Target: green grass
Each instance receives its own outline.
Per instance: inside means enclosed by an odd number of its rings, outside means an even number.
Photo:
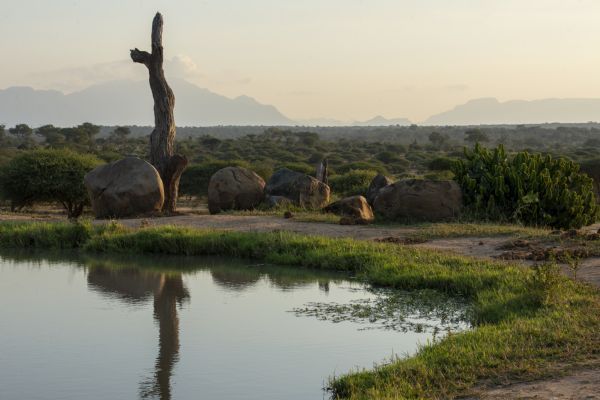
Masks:
[[[368,371],[359,371],[332,379],[328,386],[335,398],[365,399],[447,398],[466,392],[479,382],[486,380],[497,382],[538,378],[554,372],[558,366],[594,358],[600,353],[600,296],[597,290],[565,278],[549,265],[535,269],[402,246],[333,238],[303,236],[285,232],[263,233],[243,233],[199,230],[175,227],[150,228],[131,230],[114,224],[103,227],[93,227],[89,224],[50,223],[0,224],[0,247],[80,248],[84,252],[148,254],[197,255],[225,255],[233,257],[250,258],[273,264],[348,271],[360,279],[374,285],[408,290],[433,289],[449,294],[467,297],[473,304],[472,322],[476,327],[472,330],[451,335],[441,340],[422,346],[414,356],[396,360]]]
[[[311,222],[324,223],[337,224],[341,217],[330,213],[325,213],[318,211],[313,211],[295,207],[288,207],[286,208],[279,208],[263,210],[255,209],[257,210],[237,211],[227,211],[221,214],[227,215],[246,216],[267,216],[284,218],[282,217],[286,211],[290,211],[293,215],[293,220],[300,222]]]
[[[551,230],[542,228],[529,227],[511,224],[473,223],[457,223],[430,223],[417,225],[413,226],[419,231],[411,235],[417,238],[429,239],[446,238],[471,237],[512,236],[523,238],[540,238],[549,237]]]

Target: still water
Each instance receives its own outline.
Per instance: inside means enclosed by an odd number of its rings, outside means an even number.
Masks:
[[[329,377],[360,368],[369,368],[394,356],[414,352],[418,343],[424,343],[433,336],[430,329],[401,332],[354,320],[334,321],[292,312],[314,302],[345,304],[372,299],[377,294],[346,276],[302,269],[253,264],[249,261],[204,258],[152,257],[93,258],[71,254],[47,254],[3,253],[0,257],[0,400],[25,399],[103,399],[277,399],[300,400],[329,398],[323,389]],[[444,328],[442,321],[434,321],[436,328]]]

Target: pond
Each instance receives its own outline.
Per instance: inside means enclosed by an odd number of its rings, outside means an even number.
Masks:
[[[466,305],[449,299],[420,301],[430,296],[421,292],[419,301],[399,301],[397,294],[375,290],[345,275],[296,268],[262,265],[245,260],[181,257],[104,257],[63,253],[3,253],[0,257],[0,399],[198,399],[325,399],[330,396],[323,389],[330,377],[390,360],[394,356],[414,353],[418,345],[445,334],[447,330],[465,329]],[[399,298],[415,298],[408,294]]]

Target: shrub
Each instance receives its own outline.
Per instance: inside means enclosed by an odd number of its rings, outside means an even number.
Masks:
[[[456,161],[452,159],[447,157],[439,157],[429,161],[429,162],[427,166],[429,170],[436,171],[441,171],[450,170],[452,169],[455,162]]]
[[[67,150],[56,150],[46,149],[23,152],[4,165],[0,171],[0,185],[2,196],[11,201],[13,210],[38,202],[59,202],[66,210],[69,218],[75,218],[81,215],[84,206],[88,201],[88,196],[83,181],[84,175],[95,167],[100,164],[100,160],[89,154],[80,154]]]
[[[278,169],[286,168],[290,170],[308,175],[314,175],[316,171],[316,165],[312,166],[308,164],[300,162],[287,162],[289,163],[284,163],[277,166],[277,170]]]
[[[454,167],[455,179],[461,185],[466,205],[477,215],[484,215],[493,219],[501,219],[517,221],[529,225],[543,225],[564,229],[580,227],[595,222],[597,215],[597,208],[592,179],[579,172],[579,166],[569,160],[524,152],[518,153],[511,157],[507,156],[502,145],[492,151],[477,145],[472,151],[465,150],[465,159],[455,162]]]
[[[582,172],[586,174],[593,179],[595,189],[597,198],[600,194],[600,159],[592,159],[581,163],[580,168]]]
[[[335,168],[336,172],[340,174],[345,174],[354,170],[371,170],[385,175],[389,175],[391,173],[381,163],[377,162],[367,162],[357,161],[359,162],[345,163],[340,165]]]
[[[377,171],[369,170],[353,170],[341,175],[335,175],[329,178],[329,185],[333,193],[339,194],[342,196],[365,195],[368,189],[369,185],[373,178],[377,175]]]

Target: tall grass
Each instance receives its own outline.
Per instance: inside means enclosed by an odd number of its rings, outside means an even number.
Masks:
[[[223,255],[261,260],[269,263],[348,271],[374,285],[405,289],[432,289],[469,298],[474,305],[472,321],[476,328],[470,331],[450,335],[439,341],[421,347],[415,356],[397,360],[369,371],[351,373],[331,380],[329,387],[334,397],[356,399],[447,398],[464,392],[483,379],[502,381],[540,377],[549,373],[559,364],[574,362],[599,355],[600,345],[600,297],[595,289],[577,283],[559,275],[551,267],[534,269],[403,246],[309,236],[281,232],[265,233],[241,233],[166,227],[129,230],[116,225],[96,229],[88,224],[0,224],[0,246],[23,247],[78,247],[87,252],[163,254],[184,255]]]

